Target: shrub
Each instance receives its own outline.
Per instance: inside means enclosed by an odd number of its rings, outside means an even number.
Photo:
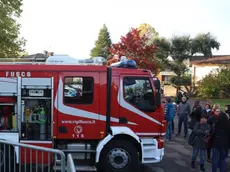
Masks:
[[[198,90],[198,96],[204,98],[220,98],[221,95],[222,99],[224,97],[226,98],[230,96],[230,69],[226,67],[222,67],[222,68],[212,71],[211,73],[207,75],[200,81],[198,83],[199,86],[197,92]]]

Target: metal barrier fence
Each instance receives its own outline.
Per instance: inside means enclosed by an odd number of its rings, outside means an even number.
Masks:
[[[18,143],[14,143],[7,141],[0,140],[0,172],[50,172],[57,171],[52,167],[59,166],[60,172],[65,172],[65,164],[66,160],[64,152],[60,150],[42,147],[24,144]],[[56,159],[60,159],[60,164],[57,164]],[[19,155],[16,156],[14,149],[19,150],[15,152]]]
[[[73,155],[69,154],[67,156],[67,172],[76,172],[75,166],[73,160],[72,156]]]

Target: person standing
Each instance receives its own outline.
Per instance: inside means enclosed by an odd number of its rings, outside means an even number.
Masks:
[[[194,168],[195,168],[195,164],[198,154],[199,152],[200,154],[200,169],[201,171],[205,171],[204,163],[205,163],[206,145],[206,144],[203,138],[204,138],[205,134],[209,132],[210,128],[209,124],[207,124],[207,116],[202,114],[200,122],[197,122],[194,127],[193,130],[194,135],[196,136],[194,142],[193,147],[192,158],[191,167]]]
[[[175,116],[177,115],[177,105],[175,101],[172,103],[174,106],[174,112],[175,110],[174,114],[174,118],[175,120]],[[172,133],[174,134],[175,127],[174,123],[174,119],[172,122]]]
[[[183,95],[180,90],[177,95],[176,102],[177,106],[182,100]]]
[[[213,116],[211,119],[216,122],[212,133],[212,154],[213,152],[212,159],[212,172],[216,172],[219,167],[220,171],[221,172],[226,172],[227,168],[226,163],[227,154],[229,146],[229,134],[230,132],[229,119],[228,115],[220,110],[221,109],[216,109],[215,112],[214,112],[216,116]]]
[[[178,130],[178,132],[176,136],[180,136],[181,132],[182,123],[184,126],[184,138],[188,137],[187,136],[188,130],[188,116],[190,115],[191,111],[190,105],[187,103],[187,99],[186,97],[182,97],[182,101],[178,106],[178,111],[177,113],[179,117]]]
[[[228,116],[228,117],[229,121],[228,119],[229,125],[230,127],[230,105],[226,105],[225,108],[225,112]],[[229,154],[230,144],[230,131],[229,134],[229,145],[228,143],[229,147],[228,149],[227,156]]]
[[[198,100],[196,100],[192,111],[193,111],[194,114],[197,121],[199,122],[201,118],[201,116],[203,113],[203,109],[200,104],[200,101]]]
[[[220,105],[218,104],[214,104],[212,108],[210,113],[210,117],[215,116],[217,116],[215,114],[215,110],[218,109],[220,109]]]
[[[205,104],[203,111],[203,113],[209,117],[211,112],[211,108],[210,104]]]
[[[172,102],[171,98],[168,98],[167,100],[167,104],[165,106],[165,116],[167,123],[166,137],[166,141],[168,141],[172,139],[172,125],[174,118],[175,114],[175,110],[174,107],[175,107],[172,103]]]
[[[214,104],[212,109],[209,112],[209,117],[207,123],[211,126],[211,130],[210,133],[212,134],[214,129],[215,123],[219,116],[220,110],[220,106],[218,104]],[[208,142],[207,147],[207,162],[212,163],[211,155],[212,149],[213,140],[212,139]]]
[[[183,94],[183,97],[186,97],[188,102],[189,96],[187,93],[188,92],[183,92],[182,96]]]
[[[192,113],[188,116],[190,116],[191,120],[189,124],[189,128],[192,130],[196,123],[197,122],[199,122],[201,118],[202,113],[203,115],[203,110],[201,106],[200,105],[200,101],[198,100],[196,100],[192,110]]]

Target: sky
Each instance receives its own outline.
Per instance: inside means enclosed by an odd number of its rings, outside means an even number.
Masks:
[[[138,27],[141,23],[147,23],[153,26],[160,35],[165,37],[170,38],[174,35],[182,35],[187,34],[194,36],[199,33],[211,32],[221,44],[220,50],[212,52],[215,54],[230,55],[230,0],[81,0],[23,0],[23,12],[19,22],[21,25],[21,35],[27,40],[26,49],[29,54],[40,53],[46,50],[55,52],[57,54],[67,54],[73,57],[82,59],[89,58],[90,50],[93,48],[99,32],[103,25],[106,24],[110,33],[111,37],[113,43],[117,43],[122,35],[124,35],[132,28]]]

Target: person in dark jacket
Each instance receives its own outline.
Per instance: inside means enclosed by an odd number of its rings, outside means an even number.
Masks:
[[[183,97],[186,97],[187,101],[189,100],[189,96],[187,92],[183,92],[182,96],[183,94]]]
[[[211,105],[209,104],[207,104],[204,106],[203,113],[209,117],[211,112]]]
[[[200,101],[198,100],[196,100],[192,110],[192,113],[190,115],[191,121],[190,119],[189,128],[192,129],[193,129],[194,125],[195,127],[196,122],[199,122],[202,114],[203,114],[203,110],[201,106],[200,105]]]
[[[204,140],[204,136],[209,132],[210,128],[209,124],[207,124],[207,117],[206,115],[202,115],[200,122],[197,122],[194,127],[193,130],[193,132],[196,137],[195,141],[193,145],[193,149],[192,158],[191,167],[194,168],[195,168],[195,162],[198,155],[199,152],[200,154],[200,169],[201,171],[205,171],[204,162],[205,162],[206,146],[207,146]]]
[[[183,123],[184,125],[184,138],[188,137],[187,136],[188,130],[188,117],[190,114],[191,110],[190,106],[187,102],[186,103],[187,99],[186,97],[182,97],[182,101],[178,106],[177,113],[179,117],[178,130],[177,136],[180,136],[181,132],[181,128]]]
[[[229,146],[229,134],[230,130],[229,121],[229,116],[225,113],[220,111],[220,109],[216,109],[215,112],[215,114],[219,113],[216,118],[215,116],[211,118],[214,122],[215,120],[215,124],[212,135],[212,153],[213,151],[212,160],[212,172],[216,172],[219,167],[220,171],[221,172],[226,172],[226,162],[227,154]]]
[[[230,127],[230,105],[226,105],[225,108],[225,112],[228,116],[229,120],[228,119],[229,125]],[[229,133],[229,148],[227,154],[228,155],[230,147],[230,131]]]
[[[208,122],[207,122],[211,127],[210,133],[212,134],[216,120],[218,119],[220,112],[220,106],[216,104],[214,104],[213,107],[209,113]],[[212,163],[211,157],[212,145],[213,140],[211,139],[207,145],[207,162]]]
[[[214,104],[211,110],[210,115],[209,117],[216,116],[215,114],[215,110],[218,109],[220,110],[220,105],[218,104]]]
[[[179,91],[177,95],[176,101],[177,105],[181,103],[183,95],[180,91]]]
[[[201,107],[200,102],[201,101],[197,100],[196,101],[193,108],[193,112],[197,121],[200,121],[201,117],[201,116],[203,113],[203,108]]]

